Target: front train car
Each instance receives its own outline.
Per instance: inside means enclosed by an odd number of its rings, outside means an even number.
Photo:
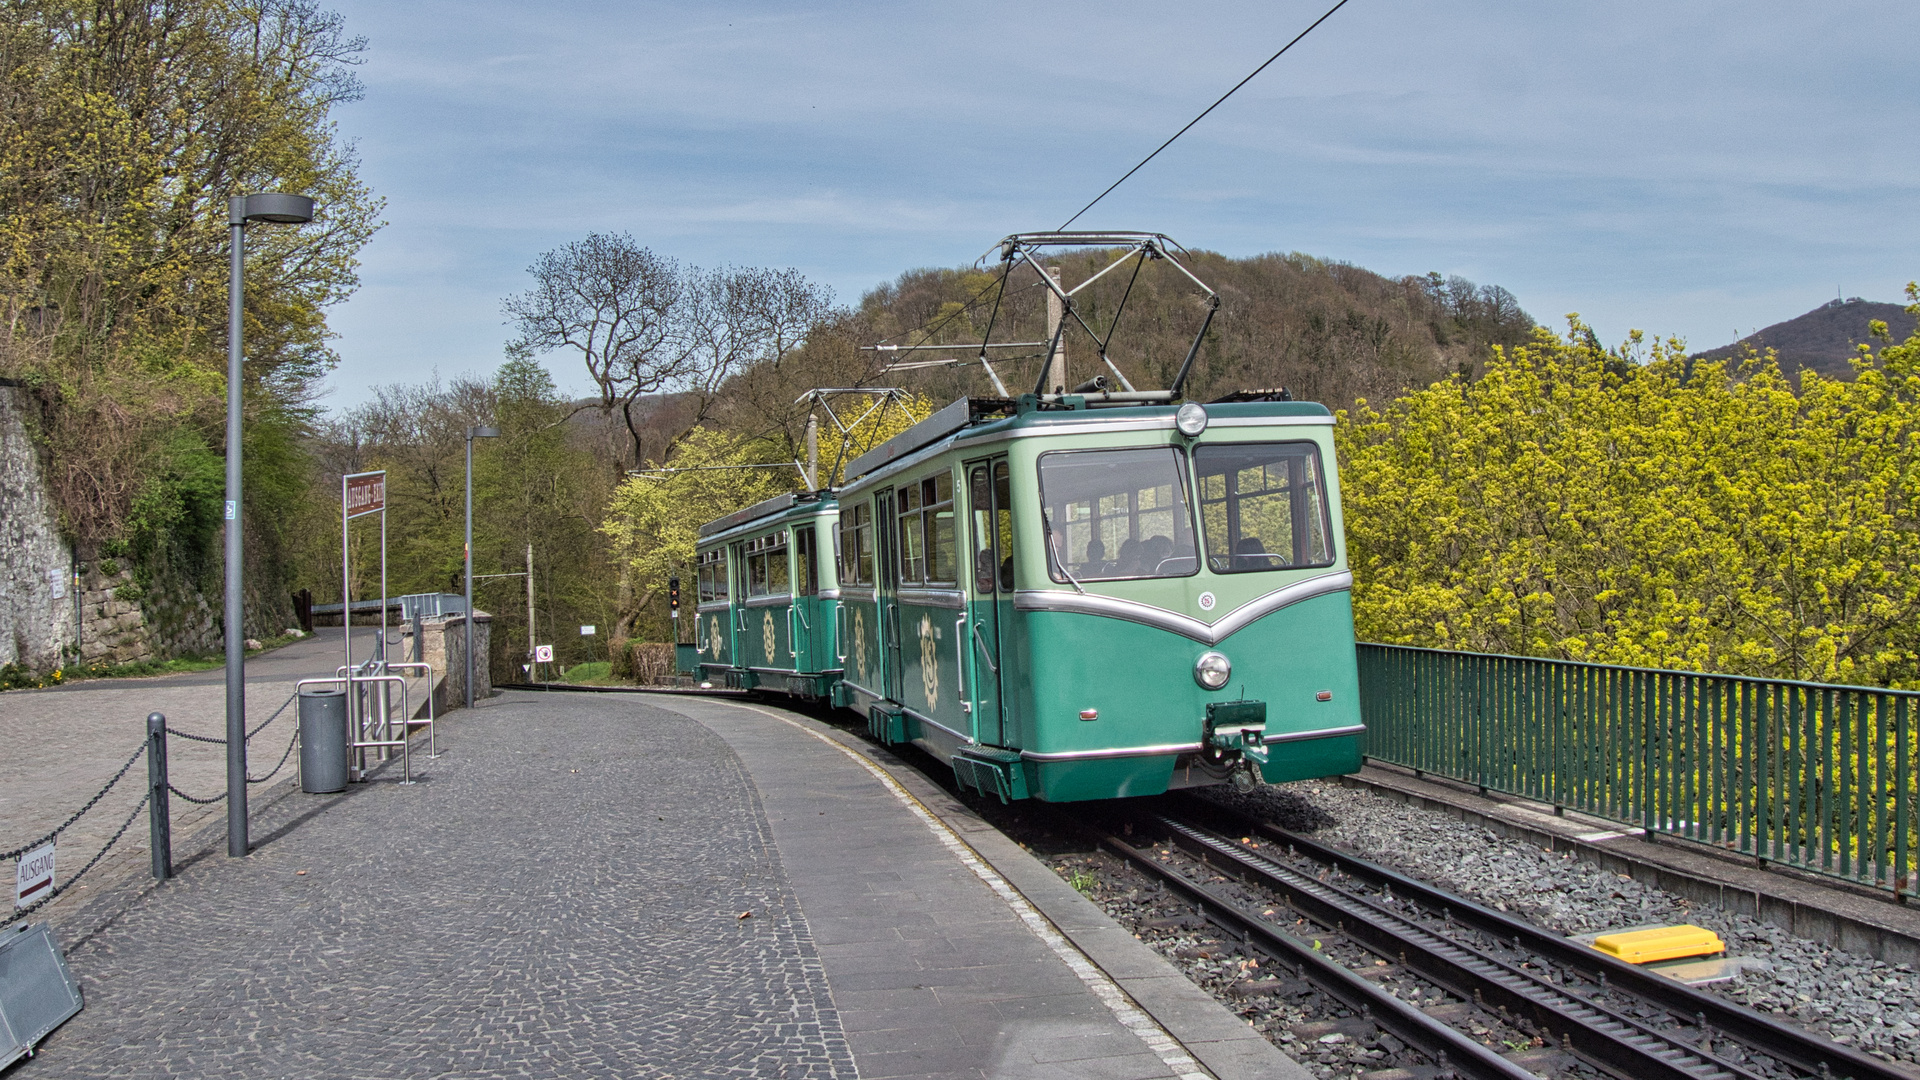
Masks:
[[[843,682],[835,698],[859,710],[882,741],[911,741],[953,765],[960,784],[1003,797],[1065,801],[1156,794],[1178,787],[1312,778],[1354,771],[1360,766],[1361,724],[1352,618],[1330,415],[1321,405],[1281,400],[1107,408],[1035,408],[1025,398],[1011,416],[983,416],[964,399],[852,464],[838,500]]]

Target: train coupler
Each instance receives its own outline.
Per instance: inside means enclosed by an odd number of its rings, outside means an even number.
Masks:
[[[1223,757],[1236,752],[1241,759],[1258,766],[1267,764],[1268,754],[1265,741],[1266,702],[1239,700],[1207,704],[1206,743],[1209,753]]]

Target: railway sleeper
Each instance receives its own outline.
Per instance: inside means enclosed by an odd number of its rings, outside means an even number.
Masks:
[[[1589,1062],[1627,1080],[1762,1080],[1746,1068],[1650,1029],[1633,1020],[1585,1000],[1537,976],[1510,967],[1492,957],[1436,933],[1387,908],[1330,883],[1339,873],[1311,876],[1244,849],[1234,841],[1169,818],[1159,818],[1178,846],[1196,858],[1205,850],[1209,856],[1204,864],[1215,871],[1235,867],[1286,898],[1290,906],[1321,924],[1334,927],[1377,955],[1400,958],[1423,977],[1451,992],[1525,1021],[1540,1034],[1567,1045]]]
[[[1638,1012],[1641,1001],[1678,1016],[1692,1016],[1711,1035],[1703,1044],[1710,1050],[1728,1042],[1726,1054],[1743,1056],[1749,1048],[1821,1080],[1912,1080],[1909,1072],[1689,986],[1621,962],[1513,916],[1449,894],[1409,876],[1362,860],[1290,831],[1199,800],[1187,799],[1184,804],[1237,835],[1257,837],[1266,844],[1285,845],[1289,854],[1328,864],[1337,861],[1347,875],[1384,891],[1382,895],[1444,913],[1449,925],[1457,923],[1506,942],[1519,936],[1519,946],[1600,987],[1596,998],[1610,1002],[1609,975],[1615,991],[1640,999],[1627,1005]]]

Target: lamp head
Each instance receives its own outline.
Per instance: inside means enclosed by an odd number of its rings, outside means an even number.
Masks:
[[[499,437],[501,433],[497,427],[489,426],[473,426],[468,429],[468,439]]]
[[[244,221],[294,224],[311,222],[314,215],[314,201],[308,197],[278,193],[257,193],[244,197],[242,215]]]

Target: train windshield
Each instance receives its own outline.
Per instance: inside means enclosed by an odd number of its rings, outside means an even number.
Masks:
[[[1206,444],[1195,449],[1194,460],[1209,569],[1217,573],[1235,573],[1332,565],[1333,559],[1327,495],[1319,449],[1312,441],[1244,444]]]
[[[1198,563],[1181,450],[1169,447],[1054,452],[1041,455],[1039,468],[1050,575],[1057,583],[1187,576],[1197,572]]]

